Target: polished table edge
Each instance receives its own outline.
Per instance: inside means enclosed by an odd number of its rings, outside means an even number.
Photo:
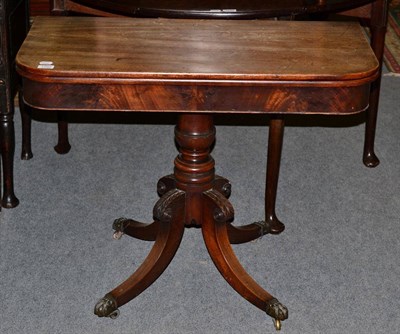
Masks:
[[[179,20],[138,19],[134,21],[127,19],[101,18],[41,18],[34,25],[25,45],[17,56],[17,69],[28,89],[24,96],[26,103],[37,108],[61,110],[131,111],[201,112],[268,113],[322,113],[331,114],[354,113],[365,110],[368,106],[369,84],[379,77],[379,64],[358,24],[352,23],[256,22],[235,22],[228,21],[209,25],[208,20]],[[148,58],[142,58],[150,52],[157,53],[164,38],[171,38],[174,43],[183,44],[182,49],[194,53],[191,47],[205,36],[192,31],[200,28],[209,29],[223,36],[227,28],[237,31],[239,35],[230,36],[221,47],[215,49],[216,38],[210,40],[213,51],[198,45],[202,53],[199,65],[182,69],[182,64],[175,59],[166,66],[156,57],[151,58],[157,70],[135,65],[135,57],[129,58],[122,65],[117,60],[136,48],[148,53],[137,53],[145,63]],[[275,33],[273,45],[286,42],[285,47],[291,50],[304,47],[301,60],[306,60],[304,56],[308,51],[311,57],[316,52],[315,64],[303,73],[304,66],[298,65],[291,59],[297,59],[297,52],[292,52],[284,60],[276,60],[266,67],[267,57],[279,53],[282,48],[275,46],[257,48],[248,45],[246,36],[251,35],[256,42],[260,33],[262,43],[270,43],[270,33]],[[86,26],[91,30],[84,39],[95,46],[94,51],[78,48],[81,53],[78,58],[57,58],[59,53],[68,55],[71,42],[75,41],[80,32],[85,33]],[[30,47],[39,47],[48,41],[42,32],[49,27],[56,27],[51,39],[55,44],[55,49],[46,49],[31,59]],[[224,58],[214,61],[213,54],[221,49],[225,52],[231,50],[231,44],[237,47],[245,45],[247,50],[229,57],[230,66],[224,65]],[[112,42],[99,38],[107,36],[113,26],[117,35],[129,28],[122,40],[115,38],[121,48],[112,53],[104,53],[104,50],[112,50]],[[326,32],[331,34],[327,40],[345,48],[346,54],[333,52],[330,44],[319,42]],[[308,34],[303,42],[302,37],[311,27],[318,27],[319,32],[314,43]],[[49,69],[40,65],[39,59],[46,59],[46,55],[57,63]],[[342,33],[351,41],[360,40],[353,49],[341,41]],[[286,37],[293,29],[302,31],[298,37],[287,42]],[[340,66],[351,57],[357,68]],[[254,53],[259,57],[256,66],[247,58]],[[133,37],[139,44],[126,44],[126,37]],[[72,40],[59,39],[60,34],[71,36]],[[93,59],[98,60],[104,67],[93,66]],[[142,32],[149,38],[150,42],[140,37]],[[178,36],[174,35],[177,30],[184,31]],[[205,67],[211,67],[213,71],[206,71]],[[94,96],[102,97],[98,99],[90,99]],[[277,73],[274,66],[282,71]],[[161,38],[158,31],[164,32]],[[366,57],[359,57],[360,52]],[[101,54],[96,56],[97,49]]]
[[[39,83],[70,84],[103,84],[136,85],[144,84],[182,85],[182,86],[195,84],[199,86],[211,85],[218,86],[276,86],[283,85],[291,87],[349,87],[362,85],[374,81],[379,75],[379,65],[378,63],[367,72],[354,74],[354,77],[350,76],[345,78],[327,77],[321,78],[308,75],[303,78],[297,75],[293,75],[291,79],[287,74],[286,79],[264,79],[262,75],[238,75],[235,77],[230,77],[224,74],[188,74],[166,73],[162,74],[154,73],[135,73],[110,76],[98,74],[95,76],[86,76],[82,73],[75,76],[72,72],[65,76],[52,75],[24,65],[17,60],[16,68],[18,73],[25,78]],[[210,75],[213,78],[209,79]]]
[[[24,44],[17,56],[16,61],[20,72],[27,76],[37,75],[39,81],[52,80],[63,81],[72,80],[86,82],[90,80],[136,80],[229,81],[246,82],[279,81],[317,82],[327,81],[345,82],[371,76],[379,67],[379,63],[374,55],[362,29],[357,22],[324,22],[240,21],[185,20],[167,19],[150,19],[67,17],[63,18],[39,17],[34,23]],[[53,66],[48,68],[40,63],[50,60]],[[315,29],[315,38],[309,35],[310,26]],[[29,54],[32,48],[38,49],[36,54]],[[173,47],[167,47],[166,38]],[[88,48],[83,47],[82,43],[88,43]],[[282,54],[282,44],[286,51]],[[309,62],[309,66],[300,65]],[[327,40],[323,43],[319,42],[323,39]],[[166,62],[161,61],[165,56]]]

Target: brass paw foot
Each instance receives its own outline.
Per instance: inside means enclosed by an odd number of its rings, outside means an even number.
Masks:
[[[114,319],[118,317],[120,312],[119,312],[116,300],[114,298],[111,294],[106,294],[103,298],[98,301],[95,306],[94,312],[97,316],[102,317],[109,317],[112,319]]]
[[[114,219],[113,226],[112,226],[115,231],[113,234],[113,238],[117,240],[121,239],[124,233],[124,229],[125,227],[124,225],[127,220],[128,222],[128,219],[122,217],[115,220]]]
[[[158,229],[158,222],[154,222],[149,224],[139,222],[134,220],[121,217],[113,221],[113,226],[112,226],[115,231],[113,234],[113,238],[118,240],[124,235],[125,235],[139,239],[149,241],[155,241]]]
[[[266,234],[278,234],[282,232],[285,228],[284,224],[282,223],[278,220],[263,220],[265,221],[260,221],[253,223],[256,225],[260,227],[260,236],[262,236]]]
[[[281,328],[281,321],[282,321],[288,318],[288,309],[275,298],[273,298],[269,301],[268,301],[266,309],[266,313],[274,319],[274,322],[276,330],[280,330]]]

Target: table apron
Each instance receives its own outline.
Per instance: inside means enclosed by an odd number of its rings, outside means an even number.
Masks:
[[[273,113],[296,114],[353,114],[367,109],[369,101],[370,83],[365,83],[355,86],[349,82],[349,86],[328,87],[315,85],[311,86],[277,84],[261,85],[228,85],[164,84],[145,83],[129,85],[125,84],[111,83],[99,85],[93,84],[39,82],[24,78],[24,99],[27,104],[39,109],[54,110],[87,111],[110,111],[131,112],[135,111],[158,112],[200,112],[223,113]]]

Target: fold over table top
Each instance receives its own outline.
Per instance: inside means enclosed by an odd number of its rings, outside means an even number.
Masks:
[[[285,89],[290,86],[319,88],[324,87],[362,87],[365,92],[368,85],[378,74],[379,65],[358,23],[344,22],[298,22],[259,20],[252,21],[107,18],[69,17],[37,17],[27,38],[17,55],[17,69],[25,79],[25,84],[34,83],[53,84],[53,89],[60,89],[62,84],[65,90],[68,85],[125,85],[129,86],[142,85],[174,86],[211,87],[267,86]],[[120,105],[114,109],[127,110],[182,111],[183,106],[168,107],[164,105],[152,106]],[[24,98],[35,107],[73,109],[68,103],[64,106],[40,105],[28,98],[30,86]],[[97,106],[86,107],[74,104],[76,109],[108,110],[113,108]],[[212,110],[210,105],[202,106],[197,102],[187,110]],[[255,110],[259,107],[245,110],[257,112],[286,112],[289,110]],[[226,110],[223,106],[214,108],[214,111],[244,110],[230,107]]]

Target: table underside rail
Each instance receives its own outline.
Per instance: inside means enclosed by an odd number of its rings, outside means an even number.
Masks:
[[[290,83],[277,86],[260,84],[255,86],[235,84],[231,86],[222,84],[206,85],[195,85],[188,83],[184,85],[156,84],[76,84],[46,83],[34,81],[24,78],[24,101],[29,105],[36,108],[49,110],[92,111],[116,111],[194,112],[235,113],[274,113],[297,114],[352,114],[363,111],[368,107],[370,87],[369,82],[356,86],[332,87],[327,84],[321,83],[322,88],[315,85],[309,87],[304,83]]]

